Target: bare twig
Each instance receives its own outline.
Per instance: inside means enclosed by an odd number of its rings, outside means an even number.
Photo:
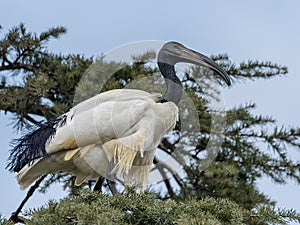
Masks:
[[[165,171],[164,170],[164,166],[163,168],[162,164],[158,163],[158,161],[156,157],[154,158],[154,162],[156,165],[156,167],[159,171],[162,176],[163,180],[163,181],[165,184],[169,194],[170,194],[170,196],[176,195],[175,194],[173,190],[170,182],[167,176]]]
[[[170,195],[173,195],[174,193],[174,191],[172,187],[164,169],[168,170],[172,175],[174,179],[181,188],[182,188],[184,182],[178,174],[169,166],[160,160],[156,157],[154,159],[154,163],[157,169],[158,169],[162,176],[164,180],[163,180],[167,188]]]
[[[10,218],[8,219],[16,223],[21,223],[25,224],[25,218],[19,216],[19,214],[26,203],[33,194],[37,188],[38,188],[40,184],[44,179],[47,175],[43,175],[36,181],[34,185],[32,185],[28,191],[26,196],[21,203],[15,212],[12,213]]]

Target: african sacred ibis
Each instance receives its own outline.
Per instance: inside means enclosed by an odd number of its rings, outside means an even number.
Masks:
[[[161,140],[167,132],[173,129],[178,119],[178,104],[181,100],[183,89],[181,82],[175,72],[174,65],[179,62],[184,62],[204,66],[210,68],[222,77],[229,86],[231,83],[230,78],[224,70],[209,58],[176,42],[167,42],[160,50],[158,54],[158,66],[166,82],[166,91],[162,98],[157,95],[151,94],[144,91],[132,89],[113,90],[102,93],[80,103],[56,119],[48,122],[36,130],[22,137],[11,151],[8,167],[11,171],[18,172],[17,179],[21,189],[25,189],[41,175],[60,171],[73,173],[76,177],[76,185],[80,185],[84,180],[105,176],[110,179],[115,176],[123,175],[125,181],[129,182],[133,181],[137,184],[147,184],[148,176],[154,157],[155,151]]]

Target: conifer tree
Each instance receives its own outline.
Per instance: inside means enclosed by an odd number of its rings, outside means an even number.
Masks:
[[[157,196],[147,195],[139,197],[132,193],[114,198],[85,190],[79,192],[74,186],[72,176],[64,174],[50,174],[39,189],[45,192],[55,181],[60,183],[70,192],[71,197],[64,200],[59,204],[51,202],[46,208],[30,212],[33,221],[27,220],[28,225],[42,222],[43,215],[50,219],[43,224],[53,224],[53,221],[63,221],[56,224],[64,224],[69,220],[70,224],[114,220],[116,224],[122,223],[133,224],[147,224],[156,222],[160,224],[198,224],[200,220],[204,224],[285,224],[290,220],[300,220],[299,214],[293,211],[275,209],[276,202],[258,189],[257,182],[261,177],[269,177],[276,183],[284,184],[289,178],[300,184],[300,162],[296,162],[288,156],[287,148],[300,149],[300,129],[296,127],[291,128],[278,126],[275,119],[265,115],[255,115],[255,103],[247,103],[228,110],[226,114],[226,123],[224,123],[224,141],[213,161],[204,171],[202,155],[207,149],[213,123],[212,115],[204,88],[195,77],[203,77],[201,83],[209,76],[209,72],[201,67],[194,66],[183,72],[181,77],[186,92],[195,106],[200,126],[200,132],[183,133],[179,123],[170,136],[163,139],[157,150],[174,158],[183,169],[179,174],[156,155],[154,162],[156,168],[163,178],[169,175],[170,179],[163,179],[163,191],[159,192],[155,187],[151,187]],[[126,65],[115,62],[108,63],[99,58],[89,58],[76,54],[67,55],[52,53],[47,47],[49,40],[59,38],[67,32],[64,27],[55,27],[39,34],[28,32],[24,24],[14,27],[0,37],[0,69],[1,73],[0,96],[0,111],[11,113],[15,117],[14,129],[24,132],[39,126],[44,122],[61,115],[77,103],[92,96],[98,90],[92,90],[99,79],[99,74],[114,70],[114,76],[107,81],[101,91],[125,87],[143,77],[160,77],[159,70],[146,64],[155,57],[155,53],[150,52],[134,58],[136,63]],[[270,62],[261,62],[253,60],[234,64],[225,53],[211,57],[226,70],[236,85],[241,81],[267,79],[288,74],[287,67]],[[92,205],[100,210],[93,217],[93,209],[85,211],[85,222],[75,214],[81,210],[70,205],[80,203],[83,208],[91,205],[91,199],[102,198],[103,205]],[[187,147],[192,140],[197,146],[189,152],[189,161],[182,161],[179,155],[175,153],[177,147]],[[102,66],[97,75],[91,75],[89,80],[80,82],[84,73],[93,64]],[[200,210],[198,219],[184,208],[192,205]],[[92,188],[94,181],[88,181],[82,186]],[[116,211],[113,219],[107,206]],[[75,90],[80,89],[81,96],[76,95]],[[179,138],[184,136],[189,138],[179,142]],[[147,89],[152,85],[148,78]],[[2,218],[2,223],[9,224],[6,220]],[[184,108],[184,104],[178,107]]]

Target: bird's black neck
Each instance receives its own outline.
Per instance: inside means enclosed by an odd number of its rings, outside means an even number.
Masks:
[[[171,65],[166,63],[158,62],[158,66],[162,74],[166,81],[166,84],[167,88],[165,93],[163,97],[163,101],[169,101],[174,102],[177,106],[180,101],[182,96],[182,94],[183,90],[181,81],[179,79],[176,75],[174,65]]]

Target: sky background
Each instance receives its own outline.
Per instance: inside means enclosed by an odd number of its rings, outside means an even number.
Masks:
[[[226,105],[230,107],[247,102],[253,102],[257,104],[255,113],[273,116],[281,124],[288,126],[300,126],[298,117],[300,110],[299,94],[300,74],[299,61],[300,43],[300,1],[237,1],[187,1],[183,2],[166,0],[167,1],[98,1],[94,0],[86,1],[61,1],[55,0],[42,2],[37,0],[19,1],[2,1],[0,11],[0,23],[4,29],[2,33],[21,22],[25,23],[29,31],[38,33],[55,26],[65,26],[69,32],[59,40],[50,42],[49,50],[54,52],[69,53],[80,53],[86,56],[96,56],[120,45],[130,42],[148,40],[175,40],[207,55],[222,53],[227,53],[232,61],[238,63],[244,60],[252,59],[262,61],[269,61],[288,66],[289,75],[269,80],[235,84],[232,88],[224,90]],[[9,142],[17,136],[10,125],[11,115],[0,114],[0,177],[1,181],[0,204],[0,211],[5,217],[15,210],[26,193],[19,190],[14,175],[5,170]],[[258,184],[259,188],[270,196],[278,201],[278,207],[293,208],[300,212],[299,187],[292,181],[288,181],[288,185],[275,185],[267,179],[262,179]],[[65,195],[59,186],[53,186],[46,195],[37,194],[27,203],[26,208],[41,206],[49,199],[57,199]],[[290,155],[296,160],[300,160],[300,152],[290,149]]]

